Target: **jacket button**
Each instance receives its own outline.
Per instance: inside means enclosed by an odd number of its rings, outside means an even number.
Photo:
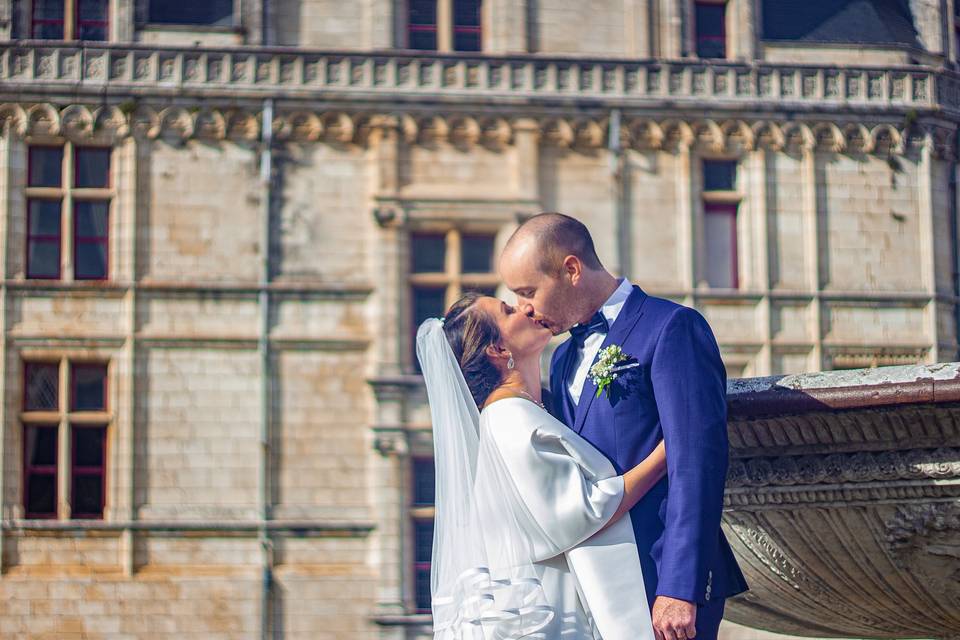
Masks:
[[[707,592],[705,595],[705,600],[709,601],[710,599],[710,592]]]

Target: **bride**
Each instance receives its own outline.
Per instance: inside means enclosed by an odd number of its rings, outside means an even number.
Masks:
[[[541,400],[540,358],[552,332],[497,298],[469,294],[450,307],[444,318],[426,320],[418,329],[417,348],[431,409],[436,465],[436,513],[431,580],[434,633],[437,640],[534,638],[540,640],[653,640],[654,636],[629,510],[666,472],[663,442],[644,462],[620,475],[602,454],[547,412]]]

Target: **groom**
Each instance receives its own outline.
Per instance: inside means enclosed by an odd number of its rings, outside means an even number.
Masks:
[[[553,352],[550,377],[553,414],[605,454],[620,474],[637,464],[665,440],[668,474],[630,511],[655,632],[659,640],[716,639],[726,598],[747,590],[747,585],[720,527],[723,493],[728,460],[724,366],[713,333],[700,313],[670,301],[649,296],[626,279],[618,280],[600,264],[588,229],[576,219],[557,213],[544,213],[527,220],[510,238],[499,261],[502,280],[518,296],[518,308],[557,334],[570,331],[571,337]],[[599,393],[590,369],[605,348],[616,345],[623,351],[616,378]]]

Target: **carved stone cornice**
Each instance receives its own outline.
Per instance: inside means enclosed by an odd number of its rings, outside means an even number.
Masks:
[[[19,41],[0,49],[0,78],[6,88],[24,95],[69,90],[70,95],[163,95],[245,98],[281,97],[289,100],[354,98],[442,97],[446,101],[468,102],[492,98],[521,98],[527,103],[590,100],[609,101],[619,107],[708,105],[713,109],[786,110],[794,113],[856,110],[954,112],[960,110],[960,87],[955,72],[917,65],[893,68],[823,65],[795,65],[697,60],[582,59],[536,55],[473,56],[385,51],[372,53],[253,47],[219,48],[179,48],[137,44],[65,43],[46,41]]]

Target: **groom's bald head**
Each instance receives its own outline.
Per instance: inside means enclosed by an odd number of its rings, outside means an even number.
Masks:
[[[508,241],[503,251],[503,260],[509,257],[534,256],[539,271],[555,278],[563,269],[564,260],[569,256],[574,256],[580,260],[584,268],[592,270],[602,270],[603,266],[598,257],[590,233],[584,224],[572,217],[559,213],[549,212],[536,215],[524,222],[513,234]]]

